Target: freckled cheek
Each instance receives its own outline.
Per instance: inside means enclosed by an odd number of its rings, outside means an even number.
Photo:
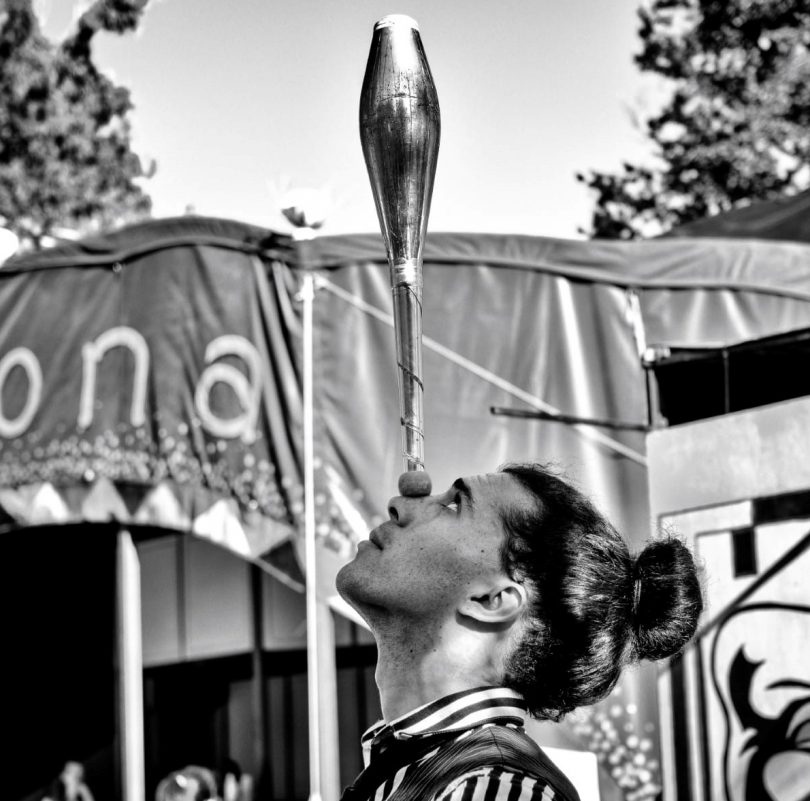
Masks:
[[[480,572],[483,562],[478,553],[459,552],[453,551],[434,553],[426,550],[420,555],[419,564],[419,571],[426,577],[430,576],[434,581],[450,587],[458,586],[459,582],[464,582],[475,576]]]

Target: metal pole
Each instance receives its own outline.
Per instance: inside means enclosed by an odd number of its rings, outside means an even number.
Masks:
[[[138,554],[129,531],[123,528],[118,532],[116,560],[117,582],[118,663],[119,667],[118,686],[119,706],[121,783],[123,801],[144,801],[145,797],[142,642],[140,567]]]
[[[322,801],[321,786],[320,699],[318,646],[318,614],[316,588],[316,555],[314,501],[314,435],[313,390],[313,319],[314,279],[313,274],[305,271],[301,290],[303,335],[303,429],[304,451],[304,513],[307,643],[308,720],[310,789],[309,801]]]
[[[264,574],[258,565],[252,564],[250,568],[251,586],[251,601],[253,613],[252,687],[253,711],[253,764],[257,785],[256,789],[261,796],[262,789],[272,785],[268,747],[269,743],[269,730],[267,700],[267,682],[264,674],[263,657],[263,644],[264,596],[262,587]]]

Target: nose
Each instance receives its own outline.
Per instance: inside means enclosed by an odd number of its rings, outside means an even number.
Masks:
[[[425,514],[430,504],[431,498],[411,498],[403,496],[396,496],[388,502],[388,513],[392,522],[401,527],[405,527],[411,523],[419,516]]]
[[[413,518],[414,514],[412,507],[408,499],[402,496],[396,496],[389,501],[388,506],[388,513],[391,520],[395,523],[401,526],[407,525]]]

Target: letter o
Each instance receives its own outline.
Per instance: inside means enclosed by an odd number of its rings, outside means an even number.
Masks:
[[[0,436],[10,439],[17,437],[24,433],[30,425],[40,405],[43,381],[42,371],[39,362],[31,350],[23,347],[18,347],[8,352],[0,361]],[[29,382],[28,396],[23,408],[16,418],[10,420],[5,415],[2,408],[2,388],[8,375],[14,367],[19,367],[25,371]]]

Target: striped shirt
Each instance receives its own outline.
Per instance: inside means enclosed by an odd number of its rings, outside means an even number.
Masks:
[[[455,693],[420,707],[388,723],[380,721],[365,732],[361,740],[364,764],[368,768],[378,760],[390,760],[397,767],[393,775],[388,775],[370,796],[373,801],[385,801],[417,765],[433,756],[449,742],[457,742],[475,731],[487,726],[505,726],[522,731],[527,713],[525,703],[519,694],[507,688],[486,687]],[[467,772],[433,796],[432,801],[552,801],[559,798],[552,786],[543,781],[528,777],[510,768],[488,767]],[[401,760],[392,759],[392,754],[406,744],[436,735],[442,744],[411,762],[401,764]]]

